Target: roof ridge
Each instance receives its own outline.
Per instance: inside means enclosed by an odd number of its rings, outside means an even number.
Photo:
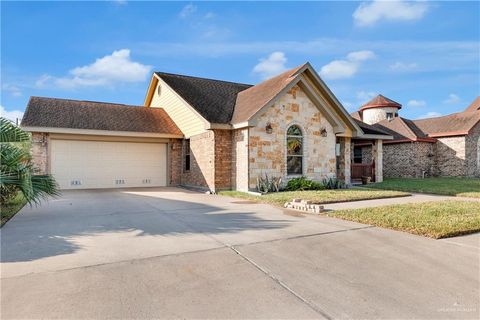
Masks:
[[[407,121],[411,121],[411,120],[404,118],[400,117],[396,117],[401,120],[401,124],[406,127],[409,132],[415,137],[417,138],[419,137],[412,129],[408,124]]]
[[[30,100],[32,98],[36,98],[48,100],[58,100],[65,101],[80,102],[84,102],[98,104],[106,104],[119,106],[130,107],[134,107],[136,108],[141,107],[143,108],[145,106],[139,105],[133,105],[120,103],[108,102],[99,101],[87,100],[70,99],[62,98],[43,97],[39,96],[30,96]]]
[[[190,78],[205,80],[221,82],[225,83],[229,83],[239,85],[249,86],[253,86],[255,85],[243,83],[216,79],[200,77],[188,75],[171,73],[158,71],[153,72],[156,74],[163,74],[173,76],[185,77]]]

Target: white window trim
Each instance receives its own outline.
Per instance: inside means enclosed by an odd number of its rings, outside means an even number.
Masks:
[[[284,159],[285,167],[285,172],[284,174],[288,179],[301,177],[305,175],[306,169],[305,165],[306,165],[307,150],[306,141],[306,131],[302,125],[300,123],[296,122],[290,122],[286,127],[284,139],[284,145],[285,155]],[[288,153],[287,138],[290,137],[296,137],[294,136],[289,136],[288,133],[289,128],[293,126],[297,126],[300,130],[302,133],[302,173],[300,174],[289,174],[288,171],[288,163],[287,161],[288,157]]]

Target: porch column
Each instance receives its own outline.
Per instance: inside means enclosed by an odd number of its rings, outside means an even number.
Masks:
[[[340,149],[338,156],[339,166],[337,176],[337,178],[344,181],[347,186],[351,185],[351,137],[343,137],[338,139]]]
[[[382,182],[383,180],[383,147],[382,140],[380,139],[376,139],[372,146],[372,158],[374,159],[375,165],[375,182]]]

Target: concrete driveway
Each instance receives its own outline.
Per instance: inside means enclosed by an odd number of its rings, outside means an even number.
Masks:
[[[64,192],[62,197],[36,208],[25,208],[1,229],[1,318],[316,318],[428,318],[432,319],[475,318],[479,317],[479,235],[440,241],[330,218],[307,215],[221,196],[207,195],[174,188],[149,189],[72,191]]]

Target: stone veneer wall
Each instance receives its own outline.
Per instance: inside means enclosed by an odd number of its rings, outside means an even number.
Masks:
[[[465,136],[458,136],[456,137],[447,137],[437,138],[438,141],[435,143],[436,151],[436,155],[435,159],[436,167],[435,175],[444,176],[466,176],[466,157],[465,159],[466,141]]]
[[[240,191],[248,191],[249,187],[248,183],[249,171],[248,141],[249,131],[248,127],[242,129],[234,130],[232,134],[232,189]]]
[[[380,108],[373,108],[367,109],[362,112],[362,121],[368,124],[373,124],[381,121],[387,119],[386,114],[387,113],[393,113],[394,117],[396,112],[397,114],[398,112],[398,108],[392,107],[384,107]]]
[[[480,123],[476,123],[478,124],[472,129],[470,133],[466,138],[466,175],[470,177],[480,177]]]
[[[321,113],[301,88],[295,86],[281,98],[271,107],[258,117],[257,125],[249,129],[249,189],[255,189],[257,177],[267,174],[272,177],[279,176],[286,182],[292,176],[287,176],[286,163],[286,131],[289,126],[295,124],[301,126],[303,133],[303,174],[310,179],[320,181],[323,177],[336,177],[336,165],[335,148],[336,138],[332,126]],[[274,131],[269,135],[265,129],[269,122]],[[321,128],[327,129],[327,137],[321,136]]]
[[[32,132],[32,143],[31,147],[32,157],[32,161],[36,170],[39,170],[35,173],[41,174],[45,174],[49,173],[48,154],[48,142],[49,140],[48,133],[42,133]]]
[[[426,171],[429,176],[436,174],[434,152],[435,146],[433,143],[423,142],[408,142],[406,143],[384,144],[383,147],[383,176],[389,178],[395,178],[422,177],[422,171]]]

